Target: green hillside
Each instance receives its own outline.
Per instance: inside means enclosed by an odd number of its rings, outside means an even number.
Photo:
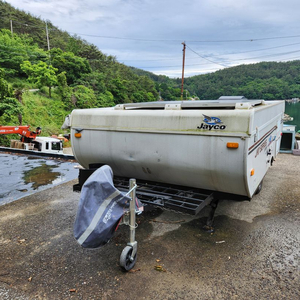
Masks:
[[[268,100],[275,99],[282,100],[300,97],[300,60],[285,62],[264,62],[248,65],[242,65],[222,70],[209,74],[190,77],[185,80],[186,88],[193,94],[198,95],[202,99],[217,99],[223,95],[233,95],[235,96],[242,95],[250,99],[263,99]]]
[[[250,99],[263,99],[268,100],[275,99],[282,100],[294,98],[300,98],[300,60],[286,62],[263,62],[247,65],[242,65],[221,70],[212,73],[194,76],[185,79],[184,84],[184,90],[188,92],[188,97],[191,96],[209,100],[216,99],[223,95],[238,96],[242,95]],[[150,78],[155,81],[158,92],[162,86],[163,95],[170,95],[167,88],[179,88],[182,79],[171,79],[165,76],[158,75],[138,69],[131,68],[137,74],[141,74]]]
[[[20,38],[26,43],[27,48],[23,50],[27,52],[27,56],[20,55],[19,42],[7,42],[8,37],[5,38],[5,42],[0,39],[0,67],[6,68],[6,76],[15,76],[27,78],[25,73],[17,67],[23,60],[29,60],[34,64],[40,60],[51,64],[58,69],[57,73],[65,71],[68,85],[82,85],[93,90],[98,101],[97,105],[102,106],[112,105],[120,103],[148,101],[159,100],[159,92],[164,100],[180,99],[180,83],[177,83],[165,76],[159,76],[126,66],[118,62],[115,57],[103,54],[95,45],[91,44],[77,36],[72,36],[56,27],[51,22],[47,22],[50,43],[52,48],[50,55],[47,51],[48,47],[46,37],[46,22],[26,12],[14,8],[9,4],[0,0],[0,29],[10,30],[12,22],[14,38]],[[6,60],[3,56],[10,56],[11,53],[18,54],[18,61],[14,60],[14,65],[8,64]],[[34,52],[29,47],[34,45],[37,47]],[[69,60],[68,64],[61,64],[65,59]],[[79,64],[83,67],[74,69]],[[30,53],[30,59],[27,57]],[[149,74],[153,75],[152,79]]]
[[[159,92],[160,98],[162,100],[168,101],[169,100],[180,100],[181,94],[181,84],[182,80],[181,78],[173,79],[170,78],[164,75],[157,75],[153,73],[132,67],[130,67],[132,71],[136,74],[140,76],[146,76],[148,77],[155,82],[155,86],[157,91]],[[193,97],[197,97],[197,95],[193,92],[194,93],[190,93],[189,89],[188,91],[186,86],[185,85],[184,99],[188,99],[192,96]]]

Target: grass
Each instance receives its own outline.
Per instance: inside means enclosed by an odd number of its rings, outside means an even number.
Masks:
[[[30,125],[32,130],[38,127],[42,127],[42,135],[45,136],[56,134],[66,133],[61,128],[66,116],[71,112],[65,110],[65,106],[61,100],[53,98],[49,98],[43,95],[38,92],[32,92],[27,91],[23,95],[24,112],[23,113],[23,124]]]
[[[52,98],[49,98],[48,94],[48,89],[44,88],[36,92],[30,92],[29,89],[36,89],[36,87],[34,86],[25,79],[19,78],[8,78],[7,80],[14,89],[20,88],[25,90],[22,96],[23,102],[22,125],[29,125],[31,130],[34,131],[38,127],[42,127],[42,136],[48,136],[69,133],[69,130],[62,130],[61,127],[64,122],[66,116],[72,112],[66,109],[64,104],[53,89]],[[8,118],[2,116],[0,119],[0,125],[10,125],[15,126],[20,125],[17,114]],[[15,138],[19,140],[19,135],[0,135],[0,145],[10,146],[10,140]]]

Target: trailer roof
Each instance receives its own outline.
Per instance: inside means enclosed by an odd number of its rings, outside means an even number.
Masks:
[[[174,106],[178,105],[182,109],[193,109],[200,108],[205,109],[210,108],[214,109],[215,108],[220,108],[235,109],[237,104],[242,103],[240,104],[246,103],[250,106],[256,106],[262,104],[265,100],[250,100],[245,98],[243,99],[228,99],[208,100],[186,101],[161,101],[153,102],[131,103],[117,105],[114,109],[165,109],[166,106]]]

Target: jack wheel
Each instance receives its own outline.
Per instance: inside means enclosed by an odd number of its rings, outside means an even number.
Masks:
[[[127,271],[131,270],[134,266],[136,262],[137,257],[137,253],[132,259],[131,253],[132,255],[133,248],[130,246],[126,246],[123,250],[120,257],[120,264],[122,268],[126,271]]]

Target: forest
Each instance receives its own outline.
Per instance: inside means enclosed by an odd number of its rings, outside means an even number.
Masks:
[[[49,54],[46,36],[46,22],[27,13],[14,8],[8,3],[0,1],[0,29],[2,29],[0,43],[0,67],[4,69],[7,77],[26,79],[28,75],[20,66],[21,62],[28,61],[33,65],[43,62],[50,64],[58,70],[53,70],[56,76],[64,72],[67,80],[68,87],[73,87],[80,86],[80,89],[75,88],[77,94],[84,90],[83,86],[89,90],[89,93],[93,95],[92,105],[105,106],[129,102],[154,101],[159,99],[159,93],[164,100],[176,99],[180,99],[180,85],[164,76],[157,76],[162,79],[154,80],[149,76],[140,73],[136,70],[118,62],[116,58],[110,55],[103,54],[95,45],[89,43],[77,36],[72,36],[56,27],[51,22],[47,21],[47,25],[51,47]],[[69,90],[66,94],[68,97],[74,95],[73,91]],[[13,27],[13,36],[8,35],[12,25]],[[30,77],[31,83],[34,78]],[[167,80],[168,84],[164,84]],[[95,103],[94,95],[96,99]]]
[[[299,59],[294,61],[286,62],[263,62],[247,65],[242,65],[222,70],[209,74],[195,76],[185,79],[186,88],[190,91],[191,94],[196,94],[202,99],[217,99],[223,95],[244,96],[249,99],[282,100],[300,97],[300,63]]]

